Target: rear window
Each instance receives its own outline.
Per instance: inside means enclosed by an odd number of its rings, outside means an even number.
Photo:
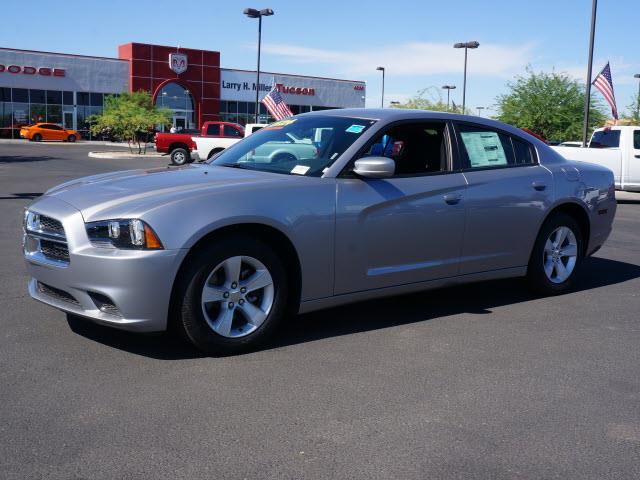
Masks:
[[[634,130],[634,137],[633,135],[634,143],[634,149],[640,149],[640,130]]]
[[[209,136],[219,136],[220,134],[220,125],[218,124],[209,124],[207,127],[206,134]]]
[[[588,148],[618,148],[620,145],[620,130],[603,130],[594,132],[590,143]]]

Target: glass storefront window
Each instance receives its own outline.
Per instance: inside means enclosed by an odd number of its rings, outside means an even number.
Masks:
[[[89,94],[88,92],[78,92],[77,95],[77,105],[90,105],[90,101]]]
[[[0,103],[0,138],[12,138],[12,105],[10,102],[2,101]]]
[[[172,110],[173,127],[191,129],[196,128],[195,117],[195,103],[192,95],[189,90],[178,84],[173,82],[165,85],[160,91],[156,99],[156,105],[165,108]]]
[[[90,93],[90,103],[92,107],[102,107],[103,103],[103,94],[101,93]]]
[[[28,103],[29,101],[29,91],[26,89],[21,89],[13,88],[12,91],[12,95],[13,101],[14,103],[19,102]]]
[[[44,90],[38,90],[32,89],[29,91],[30,97],[30,101],[32,104],[35,103],[42,103],[42,104],[46,103],[46,95]]]
[[[46,105],[42,104],[30,103],[30,123],[34,124],[41,122],[46,122]]]
[[[11,102],[11,89],[9,88],[0,88],[0,102]]]
[[[62,124],[62,105],[47,105],[47,123]]]
[[[46,95],[46,103],[49,104],[55,104],[59,105],[62,104],[62,92],[60,91],[55,91],[47,90]]]
[[[68,91],[64,91],[63,94],[63,104],[68,105],[72,105],[74,104],[73,99],[73,92]]]

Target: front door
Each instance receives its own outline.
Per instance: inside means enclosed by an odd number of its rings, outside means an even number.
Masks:
[[[335,255],[335,294],[341,294],[450,277],[458,274],[464,223],[464,195],[466,183],[463,175],[450,170],[449,137],[445,122],[413,122],[391,127],[369,145],[363,156],[386,156],[396,161],[396,172],[393,177],[385,179],[358,178],[353,175],[337,179],[337,197]]]
[[[173,115],[173,127],[175,127],[177,131],[180,131],[186,128],[186,122],[187,124],[186,117],[184,116]]]
[[[63,127],[66,129],[73,129],[73,112],[72,112],[67,111],[63,112]]]

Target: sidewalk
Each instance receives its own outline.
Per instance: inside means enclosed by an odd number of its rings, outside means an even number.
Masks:
[[[88,145],[91,146],[108,146],[116,148],[128,148],[128,144],[124,142],[90,141],[84,140],[79,140],[73,143],[56,141],[30,142],[25,139],[0,139],[0,144],[18,144],[22,143],[32,145],[53,145],[76,146]],[[147,148],[148,152],[150,149],[148,146]],[[153,151],[153,146],[150,147]]]

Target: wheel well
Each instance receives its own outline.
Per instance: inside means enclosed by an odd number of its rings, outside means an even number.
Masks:
[[[245,235],[257,238],[266,243],[275,250],[279,257],[283,259],[285,269],[288,275],[289,291],[289,298],[288,313],[293,314],[297,313],[300,301],[301,289],[301,268],[297,251],[288,237],[278,229],[264,224],[249,223],[226,226],[209,233],[197,241],[191,248],[181,264],[173,283],[169,314],[169,322],[175,315],[177,302],[174,296],[178,279],[192,256],[202,247],[223,237],[237,235]]]
[[[551,210],[545,219],[545,221],[553,215],[559,213],[563,213],[569,215],[577,221],[580,227],[583,240],[583,250],[582,254],[586,256],[589,241],[590,231],[590,223],[588,215],[582,207],[574,203],[565,203],[555,207],[553,210]]]
[[[222,151],[226,148],[218,147],[213,149],[209,152],[207,159],[209,159],[213,156]]]
[[[169,149],[169,153],[172,153],[175,149],[182,148],[188,151],[189,151],[189,147],[185,144],[181,143],[174,143],[170,145]]]

